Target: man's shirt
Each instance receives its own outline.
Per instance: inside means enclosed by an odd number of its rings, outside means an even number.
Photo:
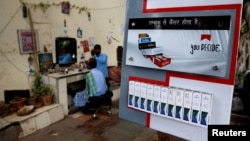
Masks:
[[[107,87],[105,79],[102,72],[98,70],[96,69],[98,68],[93,68],[95,69],[91,69],[89,73],[86,76],[86,86],[84,91],[77,92],[74,98],[74,103],[76,107],[81,107],[85,106],[86,102],[88,102],[89,97],[95,96],[99,96],[105,94],[107,89]]]
[[[108,58],[106,54],[102,53],[101,53],[97,56],[98,55],[94,55],[95,60],[96,58],[97,64],[96,68],[102,72],[105,78],[106,77],[107,78],[108,77],[108,73],[107,62]]]

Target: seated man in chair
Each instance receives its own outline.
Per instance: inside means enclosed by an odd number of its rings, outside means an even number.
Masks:
[[[91,97],[104,95],[105,94],[107,90],[107,86],[105,78],[102,72],[96,69],[97,62],[96,61],[94,58],[90,58],[87,64],[88,69],[90,69],[90,71],[86,76],[86,85],[85,90],[76,93],[76,94],[73,99],[74,103],[74,106],[80,108],[84,107],[89,101],[90,96]]]

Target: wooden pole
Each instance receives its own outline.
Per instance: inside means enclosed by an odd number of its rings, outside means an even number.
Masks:
[[[33,62],[34,68],[37,73],[39,72],[38,61],[38,56],[37,43],[36,38],[34,33],[35,33],[33,22],[32,16],[30,10],[30,8],[26,8],[28,9],[28,15],[29,23],[31,30],[33,34],[32,35],[32,42],[33,40],[32,44],[33,42],[32,48],[33,46]],[[37,34],[36,36],[38,36]],[[33,41],[36,41],[36,42],[35,42]]]

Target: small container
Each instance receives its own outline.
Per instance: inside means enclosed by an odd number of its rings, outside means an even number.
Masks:
[[[64,72],[67,74],[68,74],[68,69],[66,67]]]

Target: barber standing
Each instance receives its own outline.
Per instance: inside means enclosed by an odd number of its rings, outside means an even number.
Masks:
[[[109,90],[110,85],[108,79],[109,81],[108,70],[107,63],[108,59],[107,55],[101,52],[101,45],[97,44],[94,47],[93,54],[94,52],[93,56],[96,60],[97,64],[96,68],[102,72],[105,77],[107,85],[107,89]]]

